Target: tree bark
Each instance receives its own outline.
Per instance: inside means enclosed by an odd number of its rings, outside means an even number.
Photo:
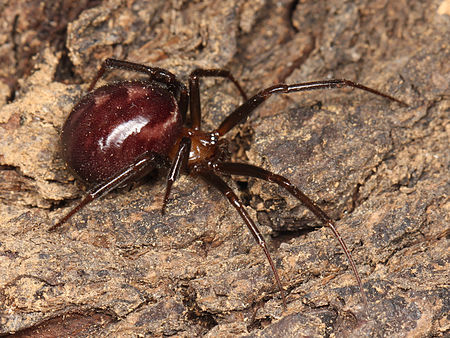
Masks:
[[[449,70],[450,1],[372,2],[313,1],[309,2],[269,1],[117,1],[63,2],[58,7],[40,6],[38,0],[20,4],[6,0],[1,20],[7,24],[0,28],[0,81],[0,334],[16,333],[20,336],[198,336],[287,337],[310,336],[446,336],[449,332],[449,201]],[[283,311],[281,298],[264,255],[231,205],[216,191],[194,178],[183,176],[176,182],[164,217],[160,212],[165,187],[164,172],[129,191],[115,191],[81,210],[55,234],[46,230],[80,200],[85,188],[71,176],[61,157],[58,134],[73,105],[80,99],[104,58],[112,57],[168,69],[186,83],[188,74],[196,68],[229,68],[250,95],[276,83],[294,83],[342,77],[375,88],[408,103],[408,108],[359,90],[337,89],[272,96],[243,124],[228,134],[233,161],[249,162],[286,177],[320,205],[335,221],[356,262],[368,300],[366,310],[350,267],[336,239],[308,210],[278,187],[251,178],[227,178],[263,231],[286,291],[288,307]],[[227,81],[206,79],[200,83],[204,129],[213,129],[242,101],[238,92]],[[104,80],[131,79],[140,75],[114,71]]]

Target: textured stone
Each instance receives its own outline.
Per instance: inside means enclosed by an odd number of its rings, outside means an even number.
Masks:
[[[68,15],[42,10],[25,9],[8,0],[1,15],[0,39],[2,43],[0,119],[0,334],[16,332],[25,336],[191,336],[250,337],[349,336],[403,337],[444,336],[449,333],[449,201],[449,49],[450,18],[441,1],[404,2],[372,1],[281,2],[257,1],[251,2],[217,1],[198,2],[136,1],[96,1],[62,6]],[[283,311],[282,302],[264,255],[235,211],[217,191],[190,177],[181,177],[175,185],[164,217],[160,212],[165,180],[154,177],[130,191],[116,191],[86,207],[54,234],[46,230],[79,201],[84,189],[69,173],[59,154],[59,133],[65,119],[105,57],[113,57],[170,69],[184,81],[194,68],[230,68],[250,94],[278,82],[292,83],[332,78],[348,78],[388,93],[410,104],[407,108],[359,90],[332,90],[277,96],[269,99],[249,120],[229,135],[234,160],[247,161],[287,177],[333,217],[354,258],[368,298],[367,310],[340,246],[329,231],[296,201],[277,187],[263,182],[239,178],[240,184],[231,184],[247,204],[250,215],[258,220],[280,274],[287,295],[288,309]],[[238,93],[227,82],[205,79],[201,85],[205,128],[218,125],[240,100]],[[58,23],[59,29],[32,24],[33,16]],[[130,78],[138,75],[115,72],[106,79]],[[22,13],[14,25],[15,13]],[[25,48],[32,41],[32,51]]]

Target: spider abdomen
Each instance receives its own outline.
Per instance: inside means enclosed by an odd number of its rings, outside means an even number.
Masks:
[[[162,86],[150,81],[124,81],[108,85],[102,86],[83,97],[74,108],[63,126],[61,137],[64,157],[69,166],[80,178],[89,183],[97,183],[102,182],[132,163],[145,152],[153,152],[164,157],[180,135],[183,122],[176,99],[172,93]]]

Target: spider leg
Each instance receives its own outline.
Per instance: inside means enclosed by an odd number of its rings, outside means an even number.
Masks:
[[[104,74],[107,71],[118,69],[141,73],[148,75],[150,79],[165,84],[177,94],[180,111],[185,121],[188,99],[188,94],[186,86],[179,81],[178,81],[174,74],[164,69],[156,67],[150,67],[145,65],[117,59],[108,58],[105,59],[95,77],[88,88],[88,92],[93,89],[98,81]]]
[[[146,154],[141,157],[135,162],[107,180],[101,183],[88,191],[87,195],[71,210],[61,219],[55,224],[48,229],[48,231],[53,231],[64,223],[76,213],[88,204],[97,199],[105,195],[112,190],[122,186],[137,178],[139,178],[149,172],[153,167],[156,156],[152,154]]]
[[[250,176],[274,183],[284,188],[292,195],[301,201],[325,226],[329,227],[340,244],[349,262],[355,276],[365,305],[367,305],[366,297],[360,277],[355,264],[349,251],[339,232],[338,232],[332,219],[322,210],[308,197],[288,180],[284,177],[273,173],[261,168],[248,164],[240,163],[225,162],[216,164],[215,168],[220,172],[227,174],[234,175]]]
[[[175,158],[172,163],[168,175],[166,189],[161,210],[161,212],[164,216],[166,205],[168,201],[173,184],[178,177],[181,169],[187,167],[191,145],[191,139],[187,137],[183,137],[180,142]]]
[[[211,170],[207,169],[196,169],[195,174],[201,177],[205,182],[219,190],[229,201],[236,209],[241,217],[244,221],[255,239],[262,249],[271,267],[278,287],[281,293],[284,308],[286,309],[287,305],[285,296],[279,276],[265,242],[258,228],[254,222],[250,217],[242,203],[237,196],[225,182]]]
[[[343,79],[334,79],[332,80],[328,80],[300,83],[288,85],[284,84],[280,84],[272,86],[261,91],[255,95],[238,107],[229,115],[225,119],[221,124],[216,131],[221,136],[225,134],[235,126],[245,121],[248,117],[257,107],[271,96],[271,95],[280,93],[285,94],[296,92],[323,89],[330,89],[348,87],[360,89],[396,102],[402,105],[408,106],[407,104],[389,95],[379,91],[351,81]]]
[[[233,76],[230,71],[223,69],[195,69],[189,76],[190,107],[192,126],[194,129],[199,130],[201,125],[201,108],[200,103],[199,82],[200,77],[218,77],[225,78],[231,81],[236,87],[245,101],[247,101],[247,96],[239,83]]]

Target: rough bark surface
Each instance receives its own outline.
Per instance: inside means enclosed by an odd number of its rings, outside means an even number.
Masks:
[[[279,337],[322,336],[426,337],[449,335],[449,164],[450,0],[405,1],[193,1],[99,1],[61,2],[58,8],[31,0],[22,2],[6,1],[0,5],[0,272],[0,335],[15,333],[19,336],[136,336]],[[179,178],[164,217],[160,212],[165,179],[154,179],[129,191],[117,191],[83,209],[55,234],[46,230],[79,201],[85,189],[71,176],[59,154],[59,133],[66,118],[105,57],[113,57],[169,69],[184,81],[194,68],[229,68],[250,94],[278,82],[292,83],[331,78],[349,78],[397,97],[411,105],[407,108],[358,90],[331,90],[271,97],[249,120],[228,135],[234,160],[247,161],[289,178],[333,217],[356,262],[369,301],[365,310],[353,275],[335,238],[300,203],[275,186],[251,179],[234,185],[267,239],[287,294],[288,310],[283,310],[281,298],[265,258],[236,212],[217,191],[188,176]],[[239,102],[239,95],[226,81],[202,80],[202,104],[205,128],[216,126]],[[107,80],[136,77],[131,73],[113,72]]]

